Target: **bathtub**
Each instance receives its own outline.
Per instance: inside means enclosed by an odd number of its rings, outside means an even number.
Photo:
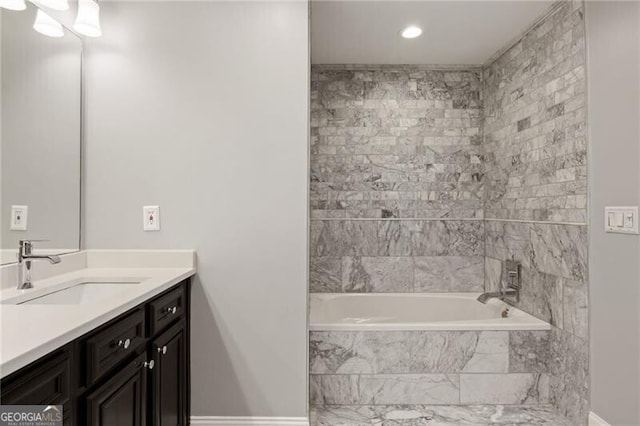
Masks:
[[[478,293],[435,293],[425,294],[387,293],[379,294],[310,294],[310,331],[353,331],[412,330],[436,330],[441,331],[470,330],[550,330],[549,324],[507,304],[497,299],[492,299],[485,305],[477,301]],[[508,308],[508,316],[504,319],[501,314]]]

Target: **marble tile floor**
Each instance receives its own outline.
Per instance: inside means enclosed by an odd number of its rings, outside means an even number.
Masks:
[[[536,426],[540,425],[557,426],[574,426],[566,419],[558,414],[551,405],[537,405],[533,406],[511,405],[506,406],[494,405],[461,406],[443,405],[393,405],[343,406],[325,406],[311,407],[310,422],[311,426],[432,426],[485,426],[490,425],[513,426]]]

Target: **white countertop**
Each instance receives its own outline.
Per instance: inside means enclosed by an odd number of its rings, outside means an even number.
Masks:
[[[0,377],[4,377],[94,329],[145,301],[150,299],[196,273],[195,251],[178,251],[174,261],[166,261],[171,252],[166,251],[158,252],[158,261],[154,263],[152,251],[110,251],[81,252],[85,257],[84,261],[75,261],[84,268],[34,281],[34,289],[20,291],[3,285],[5,289],[0,292],[0,300],[5,300],[30,292],[43,293],[47,289],[75,279],[97,279],[130,277],[139,280],[139,284],[127,286],[127,289],[103,299],[98,303],[60,305],[0,304]],[[131,267],[139,257],[141,267]],[[171,267],[160,267],[165,264]]]

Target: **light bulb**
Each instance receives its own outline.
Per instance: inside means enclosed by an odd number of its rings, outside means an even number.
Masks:
[[[418,37],[422,34],[422,30],[418,27],[414,26],[409,26],[401,31],[400,33],[403,38],[411,39],[414,38]]]
[[[26,9],[26,4],[24,0],[0,0],[0,7],[3,8],[10,10],[21,11]]]
[[[42,10],[38,9],[35,22],[33,28],[38,32],[45,35],[52,37],[60,37],[64,36],[64,30],[61,24],[44,12]]]
[[[68,0],[33,0],[36,4],[45,8],[58,11],[63,11],[69,9],[69,4]]]
[[[102,34],[100,24],[99,15],[100,7],[94,0],[79,0],[78,5],[78,14],[73,26],[74,30],[83,35],[90,37],[100,37]]]

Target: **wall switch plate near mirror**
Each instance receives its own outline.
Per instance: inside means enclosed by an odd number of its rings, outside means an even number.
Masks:
[[[0,264],[17,262],[19,240],[48,240],[37,245],[36,253],[58,254],[76,251],[80,248],[81,127],[82,39],[63,27],[63,37],[47,37],[33,30],[38,8],[28,1],[26,10],[16,11],[0,8],[0,64],[1,82],[0,93],[1,111],[0,218]]]

